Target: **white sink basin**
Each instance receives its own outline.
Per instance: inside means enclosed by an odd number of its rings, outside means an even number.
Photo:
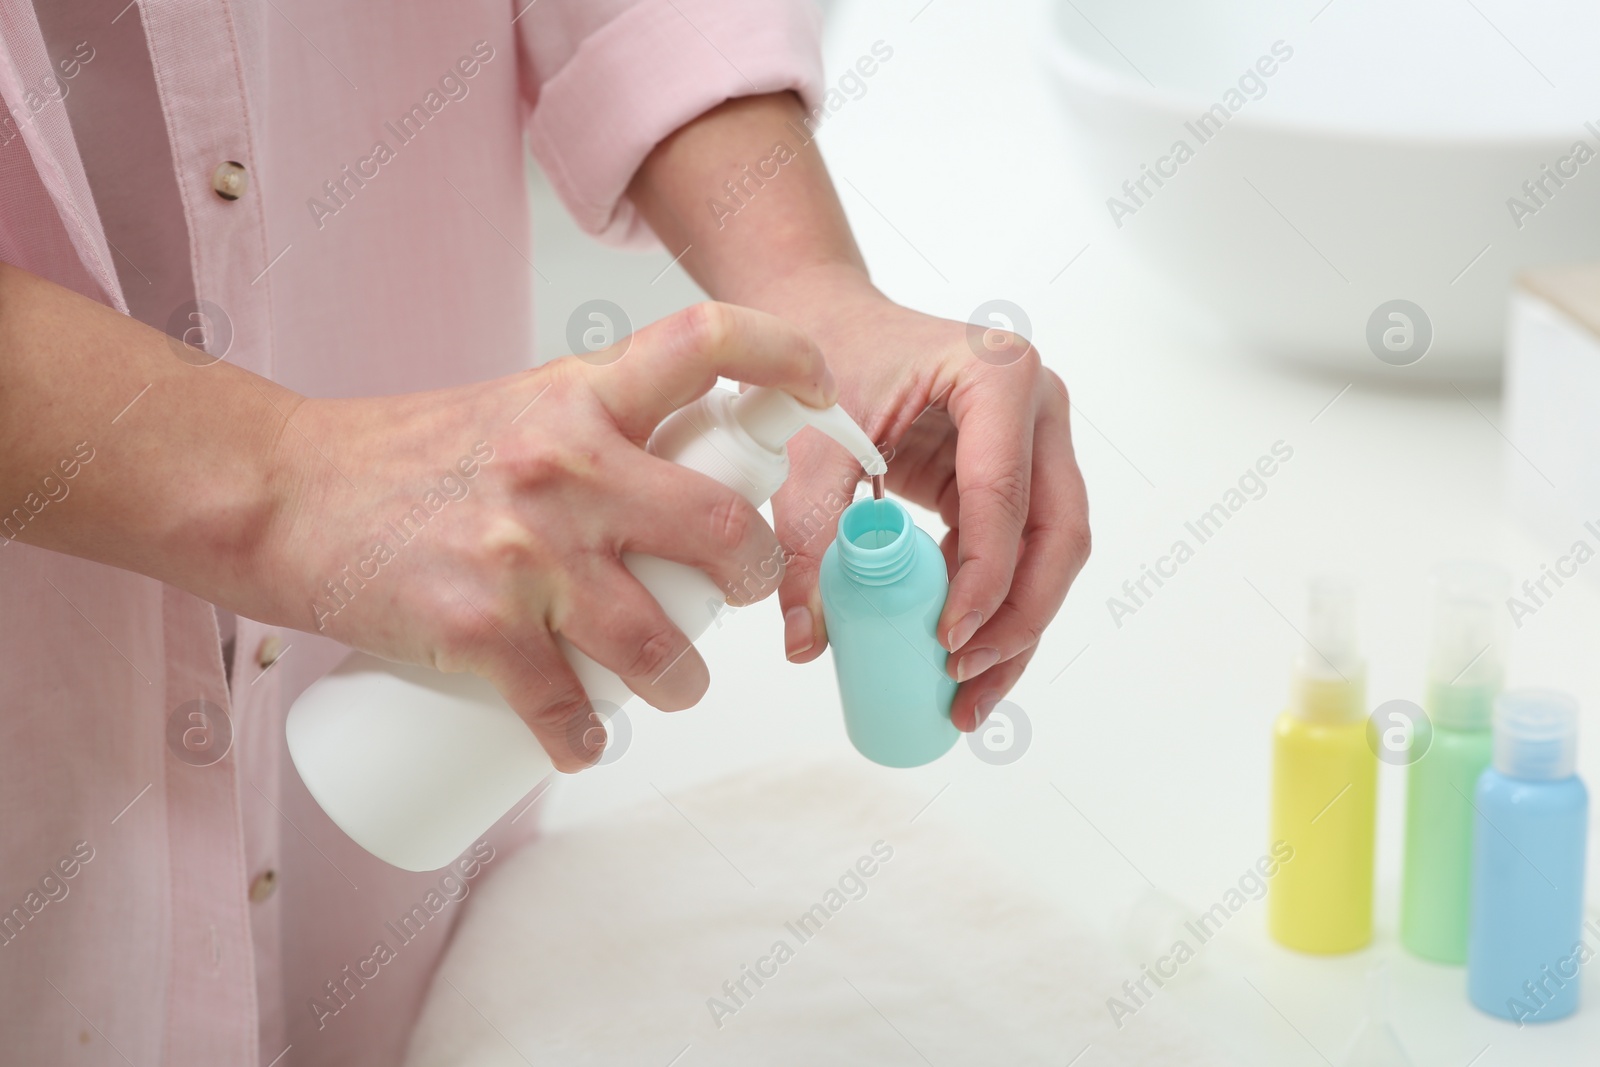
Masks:
[[[1299,5],[1291,16],[1282,5],[1239,0],[1059,0],[1051,57],[1068,105],[1088,182],[1111,238],[1131,241],[1159,269],[1211,307],[1252,350],[1362,376],[1490,377],[1498,375],[1510,278],[1526,266],[1600,258],[1600,77],[1583,49],[1600,36],[1600,9],[1560,3],[1334,1]]]

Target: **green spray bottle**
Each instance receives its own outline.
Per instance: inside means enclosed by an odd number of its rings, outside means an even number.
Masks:
[[[1473,822],[1472,797],[1480,775],[1490,762],[1492,750],[1491,720],[1494,702],[1503,684],[1506,641],[1504,605],[1509,594],[1509,577],[1502,569],[1486,563],[1458,562],[1443,565],[1435,572],[1433,628],[1426,703],[1427,720],[1412,734],[1408,774],[1406,830],[1401,913],[1401,941],[1412,954],[1440,963],[1463,964],[1467,961]]]

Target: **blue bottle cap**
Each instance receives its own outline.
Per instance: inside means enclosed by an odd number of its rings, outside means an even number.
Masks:
[[[1554,690],[1521,689],[1504,692],[1496,701],[1493,728],[1493,767],[1503,775],[1524,780],[1554,780],[1566,778],[1575,773],[1578,735],[1578,703],[1571,695]]]

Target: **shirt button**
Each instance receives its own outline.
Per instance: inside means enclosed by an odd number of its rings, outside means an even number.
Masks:
[[[218,166],[213,176],[213,189],[223,200],[234,201],[243,196],[248,186],[248,175],[243,165],[233,161],[225,161]]]
[[[268,868],[255,877],[252,881],[249,888],[249,898],[252,903],[262,903],[272,896],[277,884],[277,875],[274,869]]]
[[[281,655],[283,651],[283,640],[278,634],[269,634],[262,639],[258,647],[256,658],[259,667],[263,669],[270,667]]]

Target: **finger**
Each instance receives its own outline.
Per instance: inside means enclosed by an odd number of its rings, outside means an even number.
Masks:
[[[991,619],[1010,589],[1029,507],[1038,362],[1037,352],[1030,347],[1024,357],[1003,367],[980,363],[951,395],[950,410],[957,427],[956,482],[959,493],[959,560],[936,632],[949,651],[958,651],[985,620]]]
[[[677,628],[642,584],[617,559],[603,562],[579,588],[585,602],[562,623],[561,632],[579,650],[621,678],[633,692],[661,711],[674,711],[691,707],[703,696],[709,684],[709,670],[687,637]]]
[[[776,316],[728,304],[708,302],[692,306],[649,326],[630,339],[626,357],[598,366],[575,360],[575,372],[582,374],[625,434],[642,442],[666,416],[711,390],[719,376],[754,385],[780,387],[811,407],[827,407],[837,400],[837,387],[818,347],[797,328]]]
[[[504,625],[493,623],[480,612],[478,616],[484,624],[475,661],[487,664],[484,673],[528,726],[560,772],[575,772],[595,763],[604,751],[605,735],[589,728],[593,712],[581,684],[549,634],[542,626],[513,634]]]
[[[1022,552],[1007,597],[994,614],[949,661],[950,675],[958,681],[965,681],[1035,645],[1043,631],[1059,609],[1071,585],[1087,560],[1090,544],[1085,488],[1073,454],[1069,429],[1065,417],[1044,416],[1036,423],[1032,496]]]
[[[744,605],[763,598],[776,589],[783,570],[783,554],[779,541],[759,511],[740,494],[705,475],[633,449],[625,463],[618,463],[610,479],[613,500],[624,506],[613,527],[618,533],[616,550],[636,552],[696,567],[712,579],[730,602]]]
[[[941,539],[939,545],[942,557],[945,561],[947,576],[953,574],[958,566],[959,552],[959,527],[951,525]]]
[[[977,729],[999,703],[1011,690],[1036,652],[1036,645],[976,678],[959,686],[951,710],[952,723],[961,731],[969,733]]]
[[[851,502],[861,471],[852,459],[832,447],[791,448],[791,476],[773,499],[774,524],[783,548],[785,567],[778,594],[785,625],[785,653],[790,662],[803,663],[816,659],[828,645],[818,581],[822,557],[834,539],[839,518]]]

